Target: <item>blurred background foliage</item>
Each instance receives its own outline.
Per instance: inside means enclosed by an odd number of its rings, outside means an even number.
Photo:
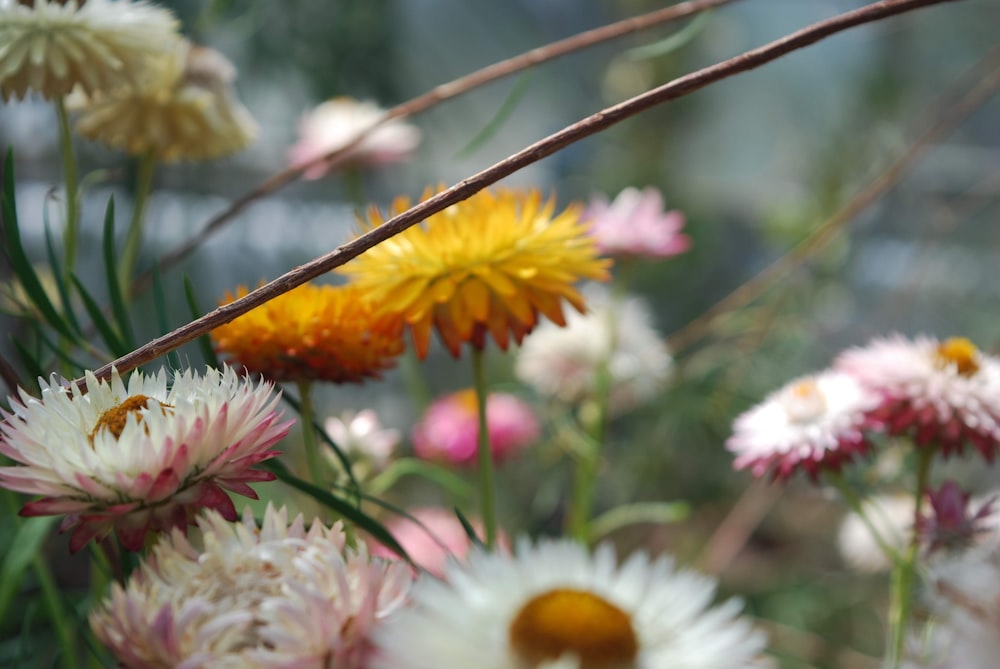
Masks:
[[[991,99],[927,152],[887,194],[844,226],[835,239],[758,299],[678,341],[676,381],[658,401],[613,422],[598,507],[640,500],[689,500],[693,512],[685,522],[662,528],[644,526],[616,534],[620,546],[675,552],[681,561],[721,573],[724,592],[744,595],[750,612],[764,620],[783,667],[874,668],[882,644],[885,580],[851,573],[836,553],[836,528],[844,509],[820,488],[798,479],[783,487],[754,484],[746,473],[734,473],[723,444],[734,416],[792,377],[825,366],[840,349],[890,331],[968,336],[987,351],[1000,347],[996,269],[1000,261],[1000,101]],[[641,265],[632,286],[651,303],[665,337],[679,332],[711,306],[809,235],[906,151],[972,65],[997,46],[1000,3],[970,0],[857,29],[623,123],[514,175],[507,183],[539,186],[567,201],[649,184],[662,190],[670,207],[685,211],[693,251],[662,263]],[[179,14],[187,34],[224,52],[239,68],[238,90],[262,128],[252,149],[222,162],[161,168],[147,215],[147,248],[140,267],[190,236],[231,200],[282,167],[300,115],[326,98],[347,95],[391,106],[470,71],[558,38],[661,6],[650,0],[351,0],[211,1],[164,2]],[[682,48],[652,58],[635,50],[683,29],[675,25],[608,43],[471,92],[411,119],[425,134],[413,161],[360,175],[360,188],[338,177],[296,184],[255,205],[164,277],[172,328],[189,320],[180,277],[190,276],[203,310],[239,284],[255,285],[344,242],[355,226],[355,212],[368,203],[384,205],[396,194],[417,195],[429,184],[454,182],[605,106],[862,3],[848,0],[746,0],[718,9]],[[60,175],[55,118],[50,106],[34,100],[0,106],[0,146],[15,147],[18,207],[26,245],[40,263],[45,259],[43,221]],[[91,185],[85,196],[80,270],[102,297],[101,222],[109,193],[126,212],[135,164],[83,141],[78,149]],[[562,481],[554,476],[556,453],[541,451],[501,471],[502,510],[510,526],[540,532],[559,527]],[[391,425],[408,431],[418,413],[396,372],[359,388],[327,389],[318,397],[321,416],[371,406]],[[468,369],[439,350],[421,367],[435,394],[470,385]],[[85,578],[76,559],[56,561],[56,576],[68,597],[83,597]],[[133,305],[139,340],[158,336],[150,295]],[[28,607],[4,618],[0,637],[14,639],[40,612]],[[513,387],[509,357],[493,350],[490,361],[498,387]],[[0,346],[9,359],[11,336],[23,335],[24,321],[4,316]],[[993,470],[953,471],[984,491],[997,483]],[[506,103],[514,107],[485,141],[470,145]],[[411,501],[434,502],[434,492],[416,484],[403,487]],[[181,359],[200,366],[198,348],[183,347]],[[25,652],[3,643],[0,659]],[[12,528],[0,528],[0,544],[7,544]]]

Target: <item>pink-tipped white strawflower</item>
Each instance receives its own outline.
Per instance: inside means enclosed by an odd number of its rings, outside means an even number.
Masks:
[[[473,550],[465,564],[449,562],[445,580],[420,579],[412,592],[413,603],[376,631],[372,669],[741,669],[760,666],[756,661],[765,644],[765,637],[738,616],[740,605],[735,599],[713,608],[715,581],[697,573],[677,569],[669,558],[650,559],[645,553],[635,553],[620,565],[610,544],[600,545],[592,555],[587,548],[567,540],[518,543],[516,555]]]
[[[287,511],[268,506],[260,528],[247,510],[241,523],[231,523],[211,510],[198,519],[202,539],[197,547],[178,530],[163,539],[124,588],[115,583],[108,599],[90,614],[90,623],[96,635],[128,669],[194,668],[271,669],[295,667],[323,669],[366,669],[372,632],[388,616],[405,603],[412,577],[408,564],[369,558],[364,549],[345,549],[345,537],[339,524],[329,528],[315,520],[307,531],[301,514],[289,525]]]
[[[993,461],[1000,443],[1000,360],[979,351],[967,338],[953,338],[943,341],[923,336],[910,340],[899,335],[873,340],[867,347],[847,350],[835,360],[834,367],[851,375],[883,398],[875,414],[891,435],[911,435],[919,446],[938,446],[945,456],[963,450],[967,442],[973,444],[987,461]]]
[[[372,127],[381,119],[385,112],[372,102],[363,102],[347,97],[339,97],[324,102],[303,117],[299,126],[299,141],[288,150],[288,161],[293,166],[301,166],[311,162],[328,153],[347,147],[358,135]],[[385,123],[372,130],[346,153],[346,163],[358,166],[379,166],[403,161],[410,156],[419,144],[421,137],[419,129],[398,119]],[[308,168],[302,176],[306,179],[319,179],[330,170],[324,163]]]
[[[833,371],[825,371],[814,375],[800,377],[770,395],[760,404],[741,415],[734,422],[733,434],[727,441],[726,447],[735,454],[734,469],[748,468],[758,478],[770,471],[778,479],[785,479],[797,469],[803,469],[814,478],[823,469],[837,469],[854,456],[866,453],[869,447],[864,431],[870,424],[868,413],[878,405],[878,396],[864,388],[851,376]]]
[[[165,371],[150,376],[135,371],[125,384],[116,371],[109,380],[98,380],[90,371],[86,375],[86,389],[41,381],[41,399],[22,392],[10,401],[13,414],[2,410],[0,452],[22,466],[0,467],[0,487],[43,497],[24,506],[20,515],[31,516],[66,514],[61,529],[72,529],[71,550],[80,550],[91,538],[102,538],[114,529],[125,549],[140,550],[148,532],[187,526],[201,507],[213,508],[232,521],[238,516],[228,491],[254,498],[258,497],[247,483],[274,480],[272,473],[253,469],[256,464],[277,454],[271,447],[287,434],[293,422],[282,422],[275,408],[280,398],[270,383],[252,384],[227,367],[220,371],[209,368],[202,377],[188,370],[176,375],[169,387]]]
[[[467,465],[475,462],[479,430],[476,393],[470,388],[446,396],[436,401],[429,407],[419,424],[413,428],[412,437],[416,455],[423,459],[443,461],[458,465]],[[495,461],[500,461],[537,442],[541,433],[539,420],[527,404],[513,395],[505,393],[489,393],[486,404],[486,415],[492,456]]]
[[[665,258],[685,252],[690,248],[691,239],[680,231],[685,225],[684,215],[678,210],[664,211],[664,202],[661,193],[654,188],[648,187],[641,190],[631,187],[625,189],[610,203],[603,195],[592,198],[583,218],[590,221],[590,232],[602,254],[617,256],[638,256],[656,258]]]

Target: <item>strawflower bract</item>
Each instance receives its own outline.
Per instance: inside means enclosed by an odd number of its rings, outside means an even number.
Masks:
[[[28,91],[35,91],[48,100],[68,95],[77,85],[86,94],[106,92],[124,85],[134,85],[141,79],[150,60],[163,58],[179,43],[178,22],[170,11],[149,3],[124,0],[36,0],[29,2],[14,0],[0,0],[0,90],[3,100],[24,98]]]
[[[363,546],[358,550],[345,548],[345,538],[340,525],[329,528],[315,520],[307,530],[301,514],[289,525],[287,511],[268,506],[260,527],[246,511],[241,523],[229,523],[217,513],[208,512],[198,520],[202,540],[196,544],[177,531],[156,545],[151,555],[124,587],[115,583],[107,600],[90,614],[90,623],[96,635],[128,669],[159,669],[165,667],[183,667],[271,669],[301,667],[324,669],[366,669],[370,649],[369,634],[405,602],[412,578],[408,564],[369,558]]]
[[[689,571],[678,570],[668,558],[652,560],[644,553],[636,553],[619,566],[611,545],[601,545],[592,555],[582,546],[566,541],[518,542],[516,556],[473,550],[465,564],[450,562],[443,581],[424,578],[413,589],[413,606],[400,612],[376,632],[373,669],[607,669],[661,669],[673,667],[688,669],[735,669],[755,667],[766,638],[738,616],[740,605],[734,600],[712,608],[715,584],[711,579]]]
[[[133,155],[152,155],[158,162],[197,161],[218,158],[245,148],[257,135],[257,126],[249,112],[238,99],[232,87],[237,71],[221,53],[208,48],[184,43],[150,67],[142,81],[134,87],[123,87],[73,103],[80,113],[75,128],[81,135]]]
[[[841,354],[834,363],[835,368],[851,375],[880,396],[881,401],[875,414],[891,435],[911,435],[919,446],[938,447],[945,456],[963,451],[966,444],[971,443],[987,461],[993,462],[1000,444],[1000,359],[979,351],[969,339],[953,338],[941,341],[924,336],[909,340],[899,335],[876,339],[865,347],[852,349]]]
[[[176,374],[169,385],[164,370],[152,376],[135,371],[125,383],[115,371],[109,380],[98,380],[88,371],[85,391],[75,385],[63,387],[54,380],[41,383],[41,399],[21,391],[19,398],[11,398],[12,414],[2,410],[0,452],[21,465],[0,468],[0,487],[42,497],[25,505],[20,515],[33,516],[67,514],[61,529],[73,529],[69,547],[77,551],[93,538],[102,538],[114,529],[125,549],[140,550],[148,532],[186,526],[202,507],[213,508],[227,518],[236,519],[236,511],[227,491],[257,499],[257,495],[247,483],[274,480],[272,473],[253,469],[255,465],[278,454],[271,447],[287,434],[293,422],[282,422],[275,408],[280,398],[269,383],[251,384],[227,367],[221,371],[209,369],[201,376],[189,370]]]
[[[590,223],[590,231],[597,243],[600,252],[608,255],[659,258],[665,258],[685,252],[690,248],[691,239],[680,231],[685,225],[684,215],[678,210],[664,211],[664,201],[660,192],[651,186],[640,190],[632,187],[624,189],[610,204],[604,196],[593,197],[583,217]]]
[[[404,351],[403,324],[397,315],[383,311],[357,287],[306,284],[289,291],[212,331],[211,335],[220,354],[249,371],[278,382],[327,381],[337,383],[360,382],[394,366],[397,358]],[[234,295],[228,293],[223,305],[248,294],[247,287],[239,287]]]
[[[452,356],[459,357],[462,344],[467,342],[477,349],[483,349],[490,335],[504,351],[512,340],[519,343],[536,325],[540,314],[559,324],[565,324],[562,301],[583,312],[584,300],[573,284],[580,279],[607,280],[610,261],[598,257],[592,238],[587,235],[577,207],[570,207],[557,214],[554,199],[544,200],[538,190],[483,190],[372,248],[340,269],[374,300],[402,316],[410,327],[418,356],[423,359],[428,353],[431,329],[435,329]],[[398,198],[392,205],[390,216],[410,208],[410,199]],[[370,210],[370,225],[375,228],[386,221],[376,209]]]
[[[768,396],[762,403],[742,414],[734,421],[733,434],[727,441],[726,447],[735,454],[734,469],[750,468],[754,476],[759,477],[770,471],[778,479],[785,479],[800,468],[814,478],[824,469],[835,470],[854,457],[868,452],[869,444],[865,431],[872,424],[868,414],[878,405],[879,397],[865,388],[849,375],[832,371],[817,374],[798,378]]]

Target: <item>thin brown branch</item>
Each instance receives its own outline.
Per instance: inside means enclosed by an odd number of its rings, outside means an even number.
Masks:
[[[573,143],[600,132],[651,107],[682,97],[718,81],[755,68],[849,28],[883,19],[922,7],[957,0],[884,0],[812,25],[761,47],[679,78],[664,85],[594,114],[535,143],[482,171],[435,195],[331,252],[298,267],[233,302],[226,304],[110,363],[95,371],[99,378],[109,376],[114,366],[122,373],[155,359],[268,301],[347,262],[370,248],[428,217],[470,196],[505,177]]]
[[[722,317],[754,301],[832,242],[855,219],[899,183],[909,168],[920,159],[927,150],[952,132],[971,114],[978,109],[1000,90],[1000,47],[996,47],[972,67],[967,75],[961,78],[965,84],[962,89],[973,86],[960,95],[949,91],[948,100],[936,105],[939,111],[929,126],[909,147],[878,176],[790,251],[731,292],[694,320],[667,339],[674,353],[685,350],[706,337]]]
[[[297,167],[291,167],[275,174],[237,199],[227,208],[207,221],[200,231],[163,256],[159,261],[159,271],[166,271],[185,258],[205,241],[254,202],[269,196],[298,179],[306,171],[321,164],[330,169],[341,166],[354,148],[377,128],[392,120],[411,116],[481,86],[551,60],[611,40],[677,20],[730,3],[736,0],[691,0],[584,32],[496,63],[444,84],[386,111],[379,120],[361,131],[346,145]],[[138,293],[147,288],[153,276],[148,270],[132,284],[131,292]]]

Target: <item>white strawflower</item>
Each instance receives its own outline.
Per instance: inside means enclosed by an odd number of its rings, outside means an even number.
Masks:
[[[401,438],[399,430],[383,428],[376,412],[369,408],[356,413],[351,411],[344,412],[341,416],[328,418],[324,425],[326,432],[334,443],[349,455],[359,456],[370,461],[378,467],[386,466]]]
[[[31,89],[49,100],[69,94],[77,85],[87,94],[109,91],[122,85],[131,85],[139,81],[149,61],[164,57],[179,42],[178,22],[170,11],[147,2],[120,0],[0,0],[0,91],[4,101],[23,98]]]
[[[372,669],[564,669],[734,669],[756,666],[766,638],[738,616],[740,605],[735,599],[713,608],[714,580],[692,572],[676,569],[669,558],[652,560],[644,553],[636,553],[619,566],[611,545],[601,545],[592,555],[584,547],[567,540],[519,543],[515,555],[473,551],[465,564],[450,562],[443,581],[425,578],[413,588],[413,605],[399,613],[375,634],[376,651]]]
[[[517,355],[516,375],[540,394],[571,403],[583,402],[596,396],[602,366],[606,365],[610,377],[609,400],[612,413],[622,413],[650,399],[664,387],[672,372],[672,357],[661,335],[653,328],[651,315],[645,302],[639,297],[614,298],[604,286],[592,284],[584,288],[583,293],[588,312],[582,315],[573,311],[566,313],[566,325],[562,327],[547,321],[526,337]]]
[[[785,479],[800,467],[815,478],[822,469],[837,469],[856,455],[867,453],[869,445],[863,430],[869,425],[868,413],[878,405],[879,397],[866,389],[851,376],[834,371],[826,371],[796,379],[766,397],[764,401],[741,415],[734,421],[733,434],[726,442],[726,448],[735,454],[734,469],[750,468],[754,476],[760,477],[769,472],[776,478]]]
[[[919,446],[938,447],[944,455],[962,452],[967,444],[973,445],[989,463],[994,460],[1000,440],[1000,360],[979,350],[966,338],[952,338],[942,341],[925,336],[912,340],[897,335],[875,340],[863,348],[851,349],[841,354],[834,364],[835,368],[851,375],[881,396],[881,403],[875,415],[890,434],[911,436]]]
[[[75,128],[83,136],[136,156],[151,154],[160,162],[174,162],[180,160],[207,160],[221,157],[243,149],[257,136],[257,126],[249,112],[238,99],[233,86],[236,75],[235,67],[220,53],[209,48],[181,42],[173,51],[149,67],[141,84],[74,101],[73,106],[79,113]]]
[[[274,480],[274,474],[253,467],[278,453],[271,447],[288,433],[293,422],[282,422],[276,407],[280,397],[271,383],[252,384],[227,367],[222,372],[210,368],[201,376],[189,370],[176,374],[169,386],[164,370],[152,376],[133,371],[126,384],[114,370],[110,379],[98,381],[90,371],[85,375],[85,391],[75,385],[64,387],[55,380],[41,382],[41,398],[36,398],[23,391],[10,401],[12,414],[0,409],[0,451],[19,465],[0,468],[0,487],[43,498],[25,504],[20,515],[31,516],[67,514],[61,529],[74,529],[69,545],[74,551],[114,530],[123,546],[130,550],[141,550],[148,532],[186,526],[203,507],[213,508],[234,521],[238,515],[227,491],[256,499],[257,495],[247,483]]]
[[[315,520],[307,531],[301,514],[289,525],[286,510],[268,506],[260,528],[247,510],[241,523],[230,523],[212,511],[198,519],[202,537],[198,547],[176,531],[155,546],[151,555],[124,587],[115,583],[109,598],[89,615],[95,634],[128,669],[158,669],[168,667],[255,669],[306,667],[321,669],[367,669],[371,631],[404,603],[413,577],[407,564],[368,557],[364,549],[345,549],[345,537],[339,524],[330,528]]]

